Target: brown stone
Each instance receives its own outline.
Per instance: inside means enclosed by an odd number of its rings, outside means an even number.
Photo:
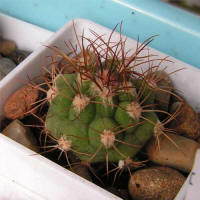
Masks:
[[[190,105],[186,102],[185,101],[182,106],[181,104],[183,103],[180,102],[176,102],[172,105],[170,113],[174,113],[179,107],[180,109],[179,113],[176,117],[170,124],[170,128],[174,129],[176,132],[176,133],[192,139],[198,139],[196,138],[200,137],[200,126],[198,116],[197,114]]]
[[[31,110],[38,97],[39,93],[38,89],[32,87],[28,85],[26,85],[19,89],[13,94],[8,98],[4,106],[4,111],[5,117],[9,118],[10,119],[20,119],[27,115],[27,112]]]
[[[176,195],[185,181],[185,177],[177,171],[173,169],[165,167],[151,167],[153,168],[149,168],[136,171],[131,177],[129,181],[129,192],[133,199],[136,200],[170,200],[174,199]]]
[[[173,88],[173,86],[172,82],[167,73],[166,73],[162,71],[158,71],[157,73],[156,71],[156,79],[160,80],[157,83],[156,81],[157,86],[162,90],[157,89],[155,92],[155,102],[157,105],[158,109],[165,110],[163,111],[168,111],[169,104],[171,95],[170,91],[171,92]],[[162,91],[163,90],[165,91]]]
[[[14,42],[10,40],[0,40],[0,54],[4,55],[5,56],[6,56],[14,52],[16,49],[17,48],[15,42]]]
[[[174,134],[169,134],[169,132],[166,136],[164,135],[160,135],[159,138],[152,138],[152,139],[148,144],[146,148],[149,159],[150,160],[157,164],[169,166],[180,170],[186,172],[190,172],[193,166],[193,163],[195,158],[196,150],[200,148],[200,144],[193,140],[185,137]]]
[[[74,67],[70,64],[64,59],[63,59],[58,63],[58,67],[63,70],[62,72],[63,74],[67,74],[74,73],[75,72]]]

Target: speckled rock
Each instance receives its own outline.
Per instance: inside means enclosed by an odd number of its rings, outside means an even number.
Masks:
[[[26,85],[19,89],[14,93],[7,99],[5,104],[3,108],[4,108],[4,112],[5,116],[6,117],[10,119],[20,119],[27,115],[27,112],[31,110],[38,97],[39,93],[38,89],[34,88],[30,86]]]
[[[180,111],[175,120],[172,121],[170,125],[170,128],[173,128],[176,132],[177,134],[182,135],[189,138],[194,139],[198,139],[196,138],[200,137],[200,126],[198,116],[197,114],[190,105],[186,102],[185,101],[182,106],[181,104],[183,103],[180,102],[176,102],[172,105],[170,113],[174,113],[177,109],[179,107],[180,107]]]
[[[3,131],[2,133],[8,137],[19,143],[36,152],[39,152],[39,148],[37,147],[37,143],[35,138],[33,134],[28,127],[24,127],[23,123],[18,120],[15,120],[9,124]]]
[[[129,192],[133,199],[136,200],[173,200],[183,184],[185,180],[185,177],[177,171],[173,169],[165,167],[151,167],[153,168],[149,168],[136,171],[131,177],[129,183]]]

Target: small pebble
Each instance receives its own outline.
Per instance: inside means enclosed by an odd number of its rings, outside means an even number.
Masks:
[[[153,168],[149,168],[136,171],[131,177],[129,181],[129,192],[133,199],[136,200],[173,200],[184,183],[185,182],[185,178],[182,174],[175,170],[167,167],[151,167]]]
[[[160,81],[157,82],[157,85],[160,89],[170,91],[168,92],[164,92],[160,90],[156,90],[155,95],[155,102],[158,106],[157,105],[158,109],[160,109],[166,111],[168,111],[169,104],[171,95],[170,92],[172,91],[173,87],[172,82],[167,73],[166,73],[162,71],[158,71],[156,74],[156,78]]]
[[[17,48],[15,42],[14,42],[10,40],[6,40],[2,39],[4,40],[0,40],[0,54],[4,55],[5,56],[6,56],[14,52],[16,49]]]
[[[10,119],[21,119],[26,115],[25,113],[31,110],[39,95],[39,90],[30,86],[26,85],[19,89],[7,99],[5,104],[4,107],[4,111],[5,117],[9,118]]]
[[[2,79],[11,71],[16,67],[16,65],[13,61],[8,58],[1,58],[0,61],[0,80]]]
[[[23,60],[31,54],[32,53],[27,51],[21,50],[17,50],[15,51],[8,56],[11,60],[12,60],[17,64],[21,63]]]
[[[92,182],[92,178],[91,178],[89,170],[87,166],[88,165],[86,165],[82,163],[81,162],[81,161],[73,152],[69,151],[68,154],[69,159],[71,164],[72,164],[71,167],[70,171],[71,171],[80,176],[86,179],[91,182]]]
[[[154,137],[150,140],[146,147],[147,154],[149,159],[150,160],[155,163],[172,167],[180,170],[184,172],[188,172],[189,173],[192,169],[195,157],[196,151],[200,148],[200,144],[197,142],[193,140],[179,135],[168,133],[167,135],[161,134],[158,138]]]
[[[69,170],[80,176],[86,179],[91,182],[92,182],[92,179],[89,172],[87,167],[84,165],[79,164],[81,165],[76,164],[78,165],[73,165],[71,170]]]
[[[70,64],[64,59],[63,59],[58,63],[58,67],[63,70],[63,74],[70,74],[75,72],[74,67]]]
[[[182,135],[189,138],[194,139],[198,139],[196,138],[200,137],[200,125],[197,113],[196,113],[190,105],[186,102],[185,101],[182,106],[181,104],[183,103],[180,102],[176,102],[172,104],[170,112],[173,113],[179,108],[180,108],[180,112],[179,113],[174,120],[172,120],[169,127],[175,130],[177,134]]]
[[[39,152],[39,148],[37,147],[37,143],[35,137],[34,138],[33,134],[28,127],[24,127],[23,123],[18,120],[15,120],[9,124],[3,131],[2,134],[3,134],[8,137],[19,143],[36,152]]]

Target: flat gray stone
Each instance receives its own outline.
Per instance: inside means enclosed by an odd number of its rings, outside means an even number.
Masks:
[[[35,138],[33,134],[28,127],[25,127],[22,122],[18,120],[15,120],[9,124],[3,131],[2,133],[6,136],[23,145],[32,150],[36,152],[39,152],[39,146],[38,148],[37,143]]]

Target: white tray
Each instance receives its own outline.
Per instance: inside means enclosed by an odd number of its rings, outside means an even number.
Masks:
[[[0,13],[0,36],[6,39],[12,40],[16,42],[18,49],[25,50],[32,52],[35,50],[39,47],[53,35],[53,32],[47,30],[34,25],[28,23],[9,16]],[[5,100],[4,96],[3,98],[4,93],[1,88],[6,85],[7,80],[10,80],[15,73],[20,73],[20,69],[26,62],[24,61],[18,65],[13,71],[9,73],[9,76],[4,77],[4,79],[0,81],[0,107],[0,111]],[[1,110],[0,113],[0,119],[2,115],[2,114]],[[33,56],[31,55],[26,59],[30,59],[28,58]],[[10,87],[8,86],[7,90]]]
[[[0,158],[1,162],[0,167],[0,173],[11,180],[13,180],[18,184],[29,191],[33,194],[38,195],[38,197],[33,197],[32,199],[57,199],[61,200],[68,199],[77,199],[81,200],[86,199],[94,199],[98,200],[107,199],[117,199],[119,198],[93,184],[87,181],[54,163],[39,155],[37,156],[31,156],[32,152],[26,148],[5,137],[0,134]],[[27,74],[30,78],[40,74],[40,68],[44,63],[43,58],[52,54],[52,51],[45,47],[41,46],[21,64],[21,66],[12,71],[0,84],[0,92],[1,96],[0,109],[0,115],[3,117],[2,107],[5,101],[10,94],[22,85],[22,80],[27,80]],[[200,111],[200,70],[184,63],[173,58],[169,58],[175,63],[167,65],[172,66],[166,69],[170,72],[183,67],[186,69],[171,76],[175,86],[192,106],[198,111]],[[72,22],[70,21],[46,42],[46,45],[51,46],[55,45],[61,48],[65,49],[64,41],[70,40],[73,44],[77,43],[74,35]],[[75,20],[77,33],[82,35],[83,29],[88,38],[93,36],[88,29],[92,29],[101,35],[107,33],[106,37],[107,39],[111,30],[87,20],[81,19]],[[128,38],[127,43],[127,49],[134,49],[136,46],[136,41]],[[163,59],[166,55],[151,48],[151,53],[158,55]],[[183,189],[176,200],[182,200],[185,190]],[[112,38],[115,42],[119,37],[119,33],[114,33]],[[165,67],[165,63],[162,67]],[[187,185],[183,187],[186,188]]]

